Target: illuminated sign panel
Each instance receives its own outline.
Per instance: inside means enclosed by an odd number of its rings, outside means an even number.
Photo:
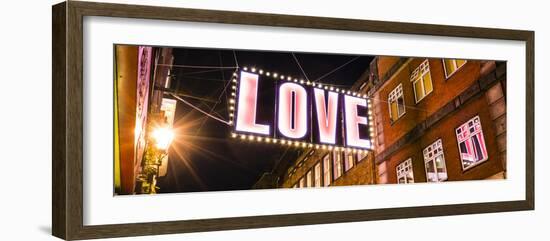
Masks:
[[[291,82],[287,82],[281,84],[277,89],[278,94],[277,111],[277,126],[278,136],[282,138],[286,138],[303,140],[309,132],[309,107],[308,94],[306,88],[298,84]]]
[[[338,100],[339,94],[335,92],[331,91],[327,91],[318,88],[314,88],[314,98],[316,125],[318,129],[318,140],[320,143],[336,145],[338,125]]]
[[[259,76],[256,74],[254,74],[243,72],[242,71],[241,76],[239,83],[239,94],[238,103],[241,103],[237,108],[237,116],[238,116],[235,127],[236,131],[243,132],[265,135],[270,135],[270,130],[268,125],[256,124],[257,117],[257,112]],[[234,107],[230,106],[230,111],[234,111]]]
[[[371,129],[372,116],[370,100],[364,95],[327,85],[298,79],[261,70],[244,68],[234,74],[231,96],[229,103],[229,112],[230,122],[234,127],[231,137],[245,140],[313,148],[334,149],[371,150],[372,146],[373,127]]]

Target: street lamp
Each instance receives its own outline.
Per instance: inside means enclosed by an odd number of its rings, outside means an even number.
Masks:
[[[151,134],[155,142],[156,147],[160,150],[167,150],[171,143],[174,137],[174,132],[168,127],[159,127],[155,129],[154,129]]]
[[[168,153],[168,149],[174,138],[174,131],[167,125],[158,125],[152,124],[150,127],[149,137],[146,146],[142,163],[142,169],[138,178],[140,184],[138,189],[140,193],[150,193],[148,194],[156,193],[158,187],[156,187],[156,180],[158,176],[160,167],[163,159],[167,157]]]

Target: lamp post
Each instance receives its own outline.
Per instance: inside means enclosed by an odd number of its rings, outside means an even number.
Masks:
[[[172,129],[171,129],[167,126],[162,126],[164,127],[159,127],[153,130],[151,134],[152,134],[152,137],[155,141],[155,146],[157,149],[166,151],[170,145],[174,137],[174,134]]]
[[[137,180],[139,184],[138,193],[152,194],[157,192],[158,187],[156,187],[156,181],[163,158],[165,158],[168,153],[168,149],[172,142],[174,137],[174,132],[168,125],[164,124],[162,125],[158,125],[152,128],[149,132],[146,147],[142,164],[142,169]]]

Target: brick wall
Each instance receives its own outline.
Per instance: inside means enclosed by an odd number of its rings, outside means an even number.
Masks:
[[[426,178],[422,150],[438,139],[442,139],[448,175],[448,180],[464,180],[494,178],[504,178],[506,167],[506,97],[505,92],[506,74],[506,66],[504,62],[484,61],[470,61],[449,78],[445,78],[442,67],[437,60],[431,59],[430,68],[434,88],[433,92],[415,106],[425,106],[421,109],[408,108],[406,114],[395,122],[387,124],[378,122],[389,122],[389,117],[387,103],[375,102],[376,124],[379,137],[376,156],[378,179],[378,183],[396,183],[396,165],[412,157],[415,182],[425,182]],[[459,126],[476,115],[480,117],[489,157],[487,161],[467,170],[462,170],[455,130]],[[377,97],[386,95],[386,90],[403,82],[405,102],[415,97],[411,89],[407,95],[405,84],[401,72],[392,80],[397,83],[387,82],[377,93]],[[413,60],[407,63],[411,66],[418,66],[417,60]],[[403,120],[403,124],[396,123]],[[417,112],[426,112],[423,114]]]

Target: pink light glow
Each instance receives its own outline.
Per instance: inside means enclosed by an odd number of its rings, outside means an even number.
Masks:
[[[359,136],[359,125],[367,125],[367,117],[359,116],[357,111],[357,107],[360,106],[366,107],[367,103],[366,99],[345,95],[344,98],[345,112],[346,134],[346,145],[355,147],[364,148],[370,148],[371,144],[370,140],[361,139]]]
[[[256,124],[257,97],[259,76],[257,74],[253,74],[245,72],[241,72],[240,79],[238,102],[237,110],[236,123],[236,130],[245,132],[261,134],[265,135],[269,135],[270,129],[269,125]]]
[[[296,139],[304,137],[307,132],[307,91],[300,85],[292,83],[284,83],[279,88],[278,119],[278,126],[280,133],[287,137]],[[294,118],[292,118],[293,110],[294,108]],[[294,106],[291,105],[294,99]]]
[[[328,101],[328,109],[325,100],[325,90],[314,88],[314,98],[316,105],[316,110],[319,130],[320,142],[324,143],[335,144],[336,140],[336,125],[338,101],[338,93],[333,92],[329,92]]]

